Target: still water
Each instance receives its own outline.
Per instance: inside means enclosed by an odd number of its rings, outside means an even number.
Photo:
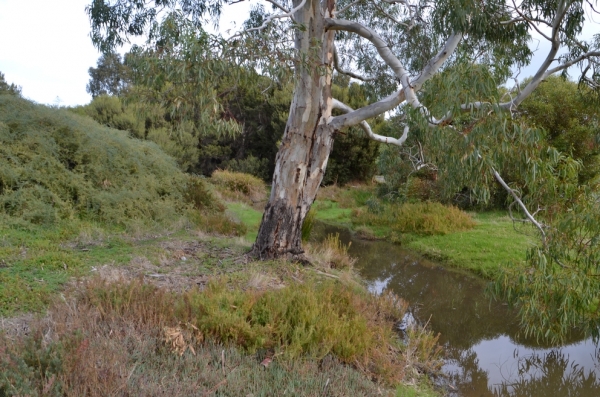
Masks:
[[[340,233],[340,238],[346,243],[352,241],[350,255],[359,258],[356,266],[375,294],[388,288],[411,303],[409,317],[422,324],[428,322],[431,329],[441,334],[439,341],[445,346],[447,354],[443,371],[448,375],[450,396],[478,397],[600,397],[600,347],[592,341],[576,337],[559,347],[544,346],[519,336],[518,322],[515,313],[502,303],[491,301],[484,293],[485,283],[479,279],[457,272],[445,269],[395,245],[384,242],[372,242],[353,239],[348,231],[320,224],[315,231],[322,235],[330,233]]]

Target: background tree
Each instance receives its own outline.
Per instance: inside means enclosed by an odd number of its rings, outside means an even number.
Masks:
[[[592,181],[600,171],[600,162],[598,156],[600,152],[600,109],[597,103],[590,100],[593,94],[588,87],[578,87],[577,84],[559,76],[551,76],[523,102],[518,111],[519,117],[524,119],[531,127],[540,127],[546,131],[549,144],[564,153],[570,154],[573,158],[582,162],[582,166],[579,173],[580,184]]]
[[[4,73],[0,72],[0,94],[8,94],[21,96],[21,87],[17,86],[13,83],[9,84],[5,79]]]
[[[96,68],[91,67],[87,70],[90,76],[90,80],[85,90],[94,98],[101,95],[119,95],[125,90],[130,82],[129,69],[121,60],[121,55],[117,53],[112,52],[101,55],[98,60]]]

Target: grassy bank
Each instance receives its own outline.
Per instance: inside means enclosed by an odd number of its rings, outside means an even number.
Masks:
[[[208,395],[217,391],[222,395],[274,395],[286,390],[294,395],[315,395],[327,390],[328,395],[405,395],[406,390],[419,395],[412,386],[393,386],[408,381],[413,383],[417,373],[425,368],[434,371],[440,364],[433,334],[406,342],[394,330],[394,323],[402,317],[407,305],[392,295],[376,297],[367,293],[349,267],[351,262],[334,261],[332,251],[344,249],[338,242],[307,247],[314,266],[307,267],[285,262],[249,262],[244,255],[251,243],[245,238],[210,235],[195,228],[131,235],[124,231],[109,232],[96,225],[95,232],[67,233],[58,228],[51,235],[38,231],[34,239],[25,231],[3,230],[5,239],[29,252],[57,247],[55,257],[68,264],[66,268],[45,263],[22,261],[29,268],[40,267],[32,281],[49,286],[42,300],[37,290],[26,288],[1,304],[5,314],[0,332],[0,392],[9,395],[149,395],[159,390],[176,395]],[[27,279],[22,268],[11,266],[8,270],[18,278]],[[60,281],[50,285],[51,277],[59,277]],[[38,311],[40,316],[30,316],[29,311]]]
[[[204,180],[187,189],[187,209],[170,222],[154,223],[133,221],[118,225],[74,218],[40,225],[10,217],[0,225],[0,336],[0,395],[152,395],[158,392],[176,395],[291,395],[435,396],[423,372],[436,372],[440,365],[440,350],[432,333],[417,331],[407,340],[395,331],[395,323],[403,316],[407,304],[391,294],[371,296],[354,273],[345,248],[335,237],[306,248],[314,266],[303,266],[286,262],[253,262],[244,255],[256,235],[261,213],[256,208],[256,190],[248,191],[218,181]]]
[[[456,209],[426,203],[406,204],[386,204],[374,198],[374,189],[370,186],[358,186],[342,189],[335,187],[329,187],[322,189],[314,206],[317,220],[350,228],[361,238],[370,239],[383,239],[403,245],[407,248],[421,253],[429,258],[453,267],[465,270],[487,278],[493,277],[501,267],[525,260],[526,250],[535,242],[534,231],[530,226],[513,222],[506,213],[498,212],[465,213]]]

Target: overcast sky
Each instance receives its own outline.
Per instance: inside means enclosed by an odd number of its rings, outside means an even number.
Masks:
[[[85,8],[92,0],[0,0],[0,72],[4,73],[7,81],[21,86],[23,96],[39,103],[66,106],[86,104],[92,99],[86,91],[86,86],[89,80],[88,69],[96,64],[100,54],[93,46],[89,37],[90,25]],[[234,19],[243,20],[248,11],[248,2],[226,7],[221,25],[228,28]]]
[[[0,71],[4,73],[7,81],[21,86],[23,95],[39,103],[66,106],[87,104],[91,99],[85,88],[89,80],[88,67],[95,66],[100,55],[91,43],[89,36],[90,24],[84,8],[92,0],[0,0]],[[234,21],[241,23],[248,14],[249,2],[245,1],[225,8],[221,24],[222,29],[229,28]],[[586,27],[584,35],[587,38],[600,30],[600,25]],[[530,68],[522,71],[519,79],[532,75],[536,69]],[[541,53],[547,52],[547,47],[539,49]]]

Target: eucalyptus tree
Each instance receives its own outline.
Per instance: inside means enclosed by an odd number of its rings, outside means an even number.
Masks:
[[[89,83],[86,87],[86,91],[94,98],[99,96],[108,94],[116,96],[122,93],[126,88],[130,82],[129,71],[126,65],[122,62],[120,53],[107,53],[101,55],[97,62],[97,67],[91,67],[87,70],[90,77]]]
[[[232,59],[257,67],[265,73],[273,71],[272,62],[281,62],[293,72],[295,87],[287,123],[277,157],[271,193],[252,253],[264,259],[286,256],[302,256],[301,225],[315,198],[323,177],[336,134],[346,127],[359,126],[374,141],[400,146],[416,130],[437,137],[433,142],[443,149],[445,140],[453,140],[454,176],[462,174],[482,182],[481,197],[490,195],[485,187],[496,181],[508,192],[545,239],[547,234],[543,226],[528,210],[518,191],[505,182],[500,173],[509,155],[528,157],[522,164],[533,164],[530,181],[532,190],[540,190],[539,200],[556,187],[543,182],[571,175],[574,165],[556,151],[536,152],[537,134],[511,120],[511,114],[548,77],[577,67],[580,71],[580,83],[600,88],[600,34],[587,41],[581,37],[582,28],[597,13],[597,0],[264,0],[269,9],[259,4],[250,14],[244,30],[228,40],[234,49]],[[92,41],[105,52],[124,43],[132,36],[149,34],[160,20],[174,12],[199,26],[211,19],[217,19],[224,4],[240,2],[236,0],[93,0],[87,9],[92,25]],[[360,80],[370,94],[368,105],[355,109],[332,96],[333,71]],[[403,120],[400,130],[388,137],[374,133],[367,120],[390,112],[399,115]],[[527,85],[503,94],[497,87],[510,79],[513,73],[534,62],[539,66]],[[533,53],[530,48],[532,34],[549,43],[549,48],[545,54]],[[543,168],[548,177],[536,177]]]
[[[18,86],[13,83],[9,84],[5,79],[4,73],[0,72],[0,94],[21,95],[21,87]]]

